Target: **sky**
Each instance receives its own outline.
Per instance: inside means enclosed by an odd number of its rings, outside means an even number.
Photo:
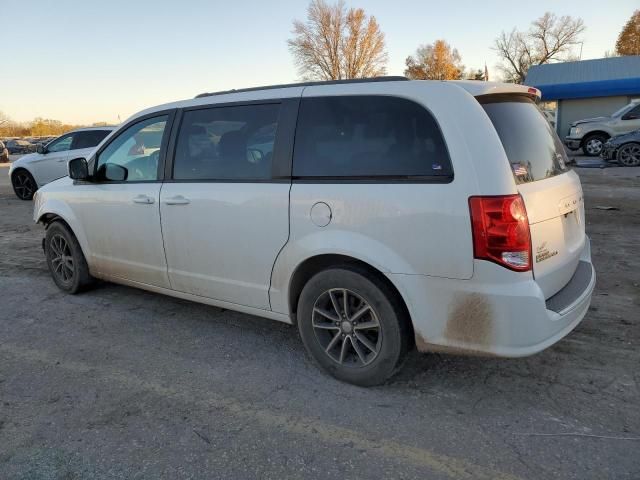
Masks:
[[[292,82],[299,78],[286,43],[291,36],[292,20],[306,17],[307,0],[208,0],[0,0],[3,61],[0,67],[0,110],[16,121],[27,121],[37,117],[58,119],[66,123],[85,124],[102,121],[116,123],[145,108],[163,103],[192,97],[201,92]],[[491,47],[499,32],[528,28],[529,24],[547,11],[581,17],[586,25],[582,59],[601,58],[607,50],[613,50],[616,38],[622,27],[639,5],[637,0],[611,0],[607,2],[586,0],[493,1],[371,0],[347,0],[347,6],[360,7],[377,19],[386,37],[389,75],[403,75],[405,58],[421,45],[443,38],[459,51],[466,68],[473,69],[488,67],[492,80],[496,79],[498,59]]]

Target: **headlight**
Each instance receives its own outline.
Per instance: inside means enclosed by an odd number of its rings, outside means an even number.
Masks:
[[[582,131],[581,127],[571,127],[570,132],[570,136],[576,136],[582,133]]]

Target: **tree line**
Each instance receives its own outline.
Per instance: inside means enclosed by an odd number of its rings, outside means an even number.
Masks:
[[[91,125],[77,125],[64,123],[58,120],[41,118],[39,117],[29,122],[20,122],[14,121],[2,112],[0,112],[0,137],[28,137],[51,136],[58,136],[75,129],[88,126],[106,126],[107,122],[98,122]]]
[[[323,0],[312,0],[308,7],[306,21],[294,20],[292,33],[293,37],[288,40],[288,45],[301,78],[307,80],[335,80],[371,77],[385,75],[388,59],[384,34],[375,17],[367,15],[362,8],[348,8],[343,0],[330,4]],[[502,32],[495,40],[493,48],[500,59],[499,70],[504,82],[523,83],[530,66],[579,59],[574,50],[582,43],[582,35],[586,28],[582,19],[569,16],[560,16],[547,12],[541,17],[533,21],[529,29],[524,31],[514,29],[509,32]],[[461,79],[489,80],[487,67],[467,70],[458,51],[442,38],[433,43],[420,45],[415,52],[406,58],[404,75],[412,79],[448,80]],[[614,55],[640,55],[640,9],[632,16],[619,34]]]

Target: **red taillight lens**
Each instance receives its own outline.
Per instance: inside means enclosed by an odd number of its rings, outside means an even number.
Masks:
[[[515,271],[529,271],[532,267],[531,241],[527,215],[523,199],[520,194],[503,196],[478,196],[470,197],[469,201],[474,245],[474,258],[492,261]]]

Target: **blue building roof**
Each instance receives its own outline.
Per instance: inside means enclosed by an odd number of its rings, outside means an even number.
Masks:
[[[620,95],[640,95],[640,56],[625,56],[573,62],[568,62],[540,65],[531,67],[525,80],[525,84],[538,88],[542,93],[542,100],[550,100],[584,98]]]

